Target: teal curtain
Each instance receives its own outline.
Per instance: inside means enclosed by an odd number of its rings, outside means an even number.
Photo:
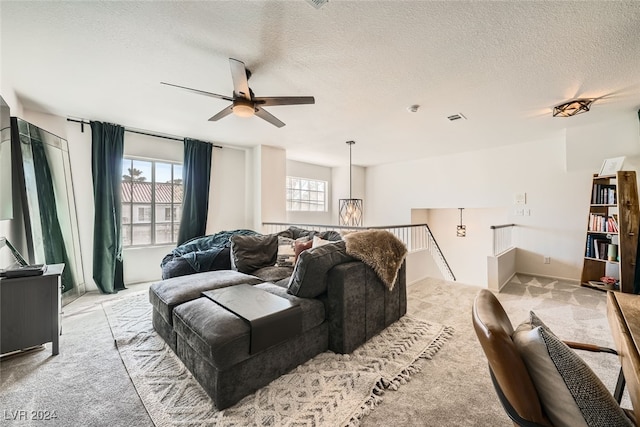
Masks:
[[[184,139],[183,187],[183,207],[177,244],[179,245],[195,237],[203,236],[205,232],[208,208],[212,145],[208,143],[191,139]]]
[[[92,172],[95,213],[94,220],[93,275],[95,283],[103,293],[114,293],[125,288],[123,278],[122,246],[121,231],[121,196],[122,164],[124,148],[124,128],[118,125],[91,121],[92,137]]]
[[[39,214],[42,231],[42,241],[46,264],[56,264],[63,263],[68,267],[63,270],[61,280],[64,292],[73,288],[74,283],[66,248],[57,212],[57,206],[53,186],[53,181],[43,141],[37,128],[32,126],[31,133],[31,145],[35,178],[35,184],[39,208]]]

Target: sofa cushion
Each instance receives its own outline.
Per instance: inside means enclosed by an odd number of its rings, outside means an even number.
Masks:
[[[244,283],[249,284],[256,284],[264,281],[253,276],[231,270],[218,270],[177,277],[165,280],[152,284],[149,290],[149,299],[153,307],[164,319],[170,325],[172,325],[172,310],[178,305],[183,303],[200,297],[203,291]]]
[[[277,282],[283,279],[287,279],[291,276],[293,271],[293,267],[268,266],[259,269],[253,272],[252,275],[257,277],[266,282]]]
[[[302,298],[289,294],[286,289],[272,283],[262,283],[255,286],[268,292],[298,304],[302,310],[302,331],[304,332],[321,324],[325,319],[325,308],[323,303],[316,299],[308,298]]]
[[[545,327],[534,314],[529,321],[519,325],[513,335],[513,340],[527,367],[529,373],[535,385],[544,410],[554,426],[628,426],[632,425],[609,391],[589,367],[577,354]]]
[[[275,265],[277,259],[278,243],[278,236],[274,234],[269,235],[253,235],[249,236],[239,235],[235,235],[231,237],[231,265],[233,269],[245,273],[250,273],[263,267]]]
[[[342,240],[342,237],[340,233],[336,231],[332,230],[326,230],[328,231],[319,232],[313,235],[316,235],[322,239],[332,241],[338,241]]]
[[[226,369],[254,356],[250,352],[250,327],[247,322],[216,303],[207,298],[203,297],[184,303],[174,309],[174,328],[176,333],[212,365],[221,370]],[[299,304],[302,312],[302,329],[303,333],[320,324],[324,321],[324,306],[321,301],[314,299],[302,299],[291,295],[287,295],[285,290],[273,284],[266,283],[257,286],[267,291],[288,299]]]
[[[303,251],[299,256],[289,283],[288,292],[294,295],[305,298],[313,298],[325,292],[327,288],[327,272],[336,265],[350,261],[354,259],[346,254],[345,244],[343,241],[339,241]]]

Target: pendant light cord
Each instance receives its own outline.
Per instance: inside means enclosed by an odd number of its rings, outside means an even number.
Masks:
[[[349,166],[350,164],[349,174],[350,178],[349,179],[350,183],[349,194],[349,199],[352,199],[352,145],[355,144],[355,141],[348,141],[346,142],[349,146],[349,152],[350,150],[349,157]]]

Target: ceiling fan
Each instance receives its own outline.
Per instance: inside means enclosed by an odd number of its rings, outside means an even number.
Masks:
[[[233,113],[238,116],[243,117],[250,117],[255,115],[280,128],[286,124],[262,108],[266,106],[291,105],[304,104],[315,104],[314,96],[283,97],[255,97],[252,90],[248,87],[248,80],[252,73],[246,68],[244,62],[231,58],[229,58],[234,89],[232,97],[217,94],[200,90],[163,82],[160,84],[176,87],[200,94],[233,102],[232,104],[210,118],[209,121],[217,121]]]

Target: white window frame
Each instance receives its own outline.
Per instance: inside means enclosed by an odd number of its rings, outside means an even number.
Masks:
[[[174,176],[175,172],[175,166],[183,166],[183,163],[168,160],[133,156],[123,156],[123,160],[130,161],[141,161],[151,163],[151,189],[150,218],[149,225],[151,229],[150,243],[126,244],[123,243],[123,248],[131,248],[157,246],[168,245],[173,245],[177,243],[177,239],[173,240],[173,236],[177,236],[177,232],[174,233],[174,227],[179,226],[180,222],[180,218],[174,218],[170,221],[172,230],[171,233],[171,240],[167,242],[157,243],[155,229],[156,225],[156,196],[155,192],[156,172],[156,163],[160,163],[171,164],[172,181],[181,177]],[[127,227],[131,228],[130,233],[132,243],[133,241],[133,229],[134,225],[140,225],[140,223],[134,223],[133,211],[135,203],[131,200],[128,204],[130,220],[128,224],[121,223],[122,228]],[[171,205],[171,209],[177,212],[176,208],[180,206],[181,202],[175,202],[173,198],[174,194],[172,190]],[[122,209],[125,210],[125,203],[121,202]],[[123,176],[127,171],[123,170]]]
[[[328,182],[323,180],[291,176],[287,176],[285,185],[286,195],[286,210],[290,212],[328,212],[327,196],[328,190]],[[323,190],[318,190],[318,184],[322,184]],[[320,195],[322,195],[322,200],[318,200]],[[310,209],[313,207],[318,207],[315,209]],[[316,189],[313,189],[314,185]]]

